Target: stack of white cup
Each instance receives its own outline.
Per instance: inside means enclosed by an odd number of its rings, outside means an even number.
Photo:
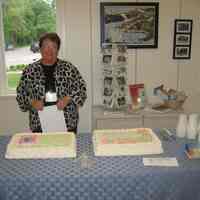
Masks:
[[[179,117],[176,129],[176,136],[180,138],[182,138],[186,137],[187,131],[187,115],[185,114],[180,114]]]
[[[197,133],[198,135],[197,131],[198,119],[198,115],[196,114],[190,114],[188,119],[187,130],[187,138],[190,139],[196,139]]]
[[[183,138],[185,137],[189,139],[196,139],[197,136],[200,143],[200,126],[199,115],[195,113],[193,113],[188,116],[185,114],[180,114],[176,129],[176,133],[177,137]]]
[[[198,139],[198,143],[200,143],[200,119],[198,122],[197,129]]]

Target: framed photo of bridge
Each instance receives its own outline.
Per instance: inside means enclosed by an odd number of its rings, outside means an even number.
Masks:
[[[144,3],[136,2],[100,2],[100,14],[101,46],[107,46],[120,43],[126,44],[127,48],[158,48],[158,26],[159,6],[159,2],[148,2]]]

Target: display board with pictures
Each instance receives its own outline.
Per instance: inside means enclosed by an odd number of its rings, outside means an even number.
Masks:
[[[109,109],[114,111],[116,110],[120,110],[126,107],[127,103],[127,49],[126,45],[122,44],[113,44],[115,45],[103,46],[102,51],[102,59],[103,73],[102,71],[103,77],[103,85],[102,89],[103,97],[103,104],[105,108],[105,109]]]
[[[176,59],[190,59],[191,57],[191,53],[192,35],[192,29],[193,21],[190,19],[177,19],[175,20],[174,29],[174,41],[173,58]]]

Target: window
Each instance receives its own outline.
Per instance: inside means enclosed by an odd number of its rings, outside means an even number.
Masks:
[[[0,81],[4,83],[4,87],[6,87],[1,90],[12,92],[10,91],[15,91],[17,85],[23,69],[28,64],[40,59],[40,56],[38,44],[38,39],[42,33],[47,32],[55,31],[56,27],[56,17],[55,0],[33,0],[35,1],[27,0],[7,0],[2,4],[1,8],[3,12],[2,16],[0,16],[2,22],[1,26],[3,26],[3,31],[0,35],[3,34],[1,38],[4,42],[4,49],[0,51],[4,57],[5,64],[0,64],[1,69],[2,67],[6,68],[0,70],[4,72],[4,77],[0,77]],[[1,27],[0,31],[2,31]]]

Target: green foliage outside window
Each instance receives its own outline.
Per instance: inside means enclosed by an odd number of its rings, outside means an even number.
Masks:
[[[8,72],[7,74],[8,84],[8,88],[11,89],[15,89],[19,82],[20,76],[21,78],[21,73],[12,72]]]
[[[3,11],[4,31],[5,41],[6,45],[12,44],[14,47],[30,45],[29,44],[34,41],[37,41],[39,37],[42,33],[47,32],[55,31],[55,19],[56,21],[55,12],[55,1],[49,0],[11,0],[6,0],[3,6]]]
[[[55,0],[6,0],[3,5],[3,17],[4,29],[5,47],[11,45],[15,48],[25,46],[30,46],[34,42],[38,41],[39,36],[46,32],[56,32],[56,19]],[[9,89],[15,89],[18,83],[21,76],[21,72],[25,66],[25,64],[16,64],[17,65],[9,66],[9,70],[7,70],[7,74],[8,86]]]

